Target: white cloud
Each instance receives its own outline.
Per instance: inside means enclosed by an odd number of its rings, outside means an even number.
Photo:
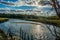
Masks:
[[[15,4],[14,5],[10,5],[11,6],[23,6],[21,5],[30,6],[35,6],[40,7],[42,5],[38,4],[41,0],[17,0],[16,2],[9,2],[8,0],[9,5],[11,3],[11,4]],[[60,1],[60,0],[57,0],[59,1]],[[2,0],[2,1],[3,1],[4,0]]]
[[[35,9],[41,9],[42,6],[38,4],[41,0],[27,0],[29,1],[25,0],[19,0],[15,2],[11,2],[15,5],[9,5],[14,7],[18,6],[16,7],[21,6],[25,6],[23,5],[28,6],[35,6],[37,7],[33,9],[37,10]],[[44,7],[44,6],[43,5],[43,7]]]
[[[41,0],[27,0],[29,1],[25,0],[19,0],[14,3],[15,5],[13,6],[19,6],[23,5],[30,6],[39,6],[38,2]]]
[[[25,6],[23,5],[28,6],[35,6],[40,7],[42,5],[38,4],[41,0],[18,0],[15,2],[7,2],[10,4],[10,3],[15,5],[10,5],[11,6]]]

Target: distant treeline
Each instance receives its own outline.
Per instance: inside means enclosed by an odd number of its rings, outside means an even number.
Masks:
[[[34,15],[29,15],[17,14],[10,14],[0,13],[0,17],[7,18],[12,18],[21,19],[25,19],[29,18],[36,19],[39,17]]]

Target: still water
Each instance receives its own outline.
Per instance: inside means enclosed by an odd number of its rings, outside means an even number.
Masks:
[[[24,40],[55,40],[56,38],[56,36],[55,31],[56,29],[56,32],[59,32],[60,30],[60,28],[59,28],[55,26],[53,27],[53,25],[50,25],[36,22],[28,21],[21,20],[17,19],[9,19],[9,21],[2,23],[0,23],[0,29],[2,29],[7,35],[8,31],[9,27],[10,28],[13,35],[15,35],[22,38],[24,37],[26,39]],[[29,34],[29,39],[27,39],[28,37]],[[56,28],[54,31],[54,27]],[[23,32],[21,32],[22,29]],[[58,33],[56,34],[59,35]],[[25,39],[23,39],[21,39],[23,40]],[[15,24],[15,22],[16,22],[16,23]],[[23,22],[24,22],[24,23],[23,24]],[[25,24],[25,22],[26,22],[26,23]],[[32,23],[33,23],[33,24],[32,25]],[[21,29],[21,30],[20,31],[20,29]],[[22,36],[22,34],[23,34],[23,35]],[[33,36],[32,37],[32,35],[33,35]],[[33,38],[34,39],[32,39],[32,38]]]

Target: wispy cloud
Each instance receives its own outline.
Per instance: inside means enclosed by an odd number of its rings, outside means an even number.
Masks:
[[[27,0],[29,1],[25,0],[17,0],[16,2],[12,2],[8,1],[9,2],[5,1],[1,0],[3,1],[0,3],[8,5],[7,6],[7,8],[13,9],[11,8],[16,9],[29,9],[36,10],[40,10],[42,6],[39,4],[37,4],[41,1],[39,0]],[[43,7],[45,7],[44,5]],[[12,4],[14,5],[11,5]]]
[[[39,4],[37,3],[41,1],[39,0],[27,0],[29,1],[25,0],[17,0],[19,1],[15,2],[15,5],[18,6],[22,5],[31,6],[38,6]]]
[[[0,2],[0,3],[12,6],[33,6],[40,7],[41,6],[40,3],[41,0],[17,0],[16,2],[6,1],[8,2],[4,1]]]
[[[41,1],[39,0],[17,0],[16,2],[6,1],[2,1],[4,0],[0,1],[0,3],[8,5],[19,6],[23,5],[28,6],[38,6],[40,4],[37,4]]]

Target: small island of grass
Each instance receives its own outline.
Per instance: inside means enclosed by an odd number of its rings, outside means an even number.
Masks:
[[[0,18],[0,23],[3,22],[8,21],[8,18]]]

